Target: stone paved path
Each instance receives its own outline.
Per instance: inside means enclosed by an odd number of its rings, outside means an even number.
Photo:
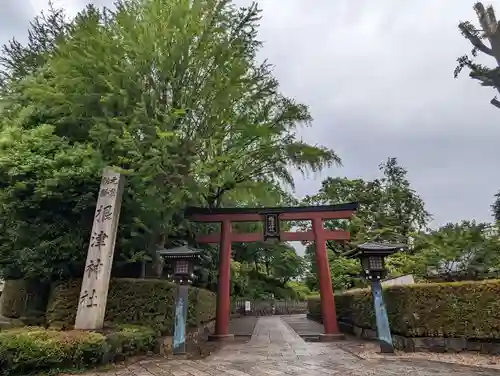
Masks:
[[[437,363],[430,363],[399,361],[371,361],[363,360],[342,349],[340,344],[330,343],[317,343],[304,342],[282,318],[274,317],[259,317],[251,340],[245,344],[238,343],[228,344],[217,353],[203,360],[171,360],[156,358],[143,361],[127,367],[95,375],[106,376],[286,376],[324,376],[328,375],[351,376],[398,376],[403,375],[426,376],[431,375],[448,376],[460,374],[462,376],[488,376],[499,375],[498,371],[476,369],[469,367]],[[93,375],[89,372],[86,376]]]

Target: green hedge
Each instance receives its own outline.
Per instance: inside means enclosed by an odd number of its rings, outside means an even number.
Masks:
[[[107,335],[95,332],[83,331],[65,331],[49,330],[38,327],[28,327],[17,329],[5,330],[0,332],[0,376],[24,375],[46,371],[58,371],[80,369],[121,360],[127,356],[142,354],[154,350],[156,342],[156,337],[153,329],[141,327],[127,327],[119,328]]]
[[[27,282],[24,280],[7,280],[4,285],[4,289],[0,298],[0,305],[1,309],[0,314],[6,317],[13,318],[18,318],[23,316],[25,308],[25,303],[27,292]]]
[[[109,288],[105,320],[105,325],[122,324],[134,324],[152,327],[163,335],[172,333],[176,288],[175,284],[164,280],[148,279],[111,279]],[[72,329],[75,319],[82,280],[74,280],[55,285],[49,301],[46,316],[46,320],[49,325]],[[209,291],[192,287],[189,291],[188,326],[194,327],[207,322],[215,318],[216,304],[216,295]]]
[[[38,281],[14,280],[5,280],[4,289],[0,299],[1,303],[0,304],[1,309],[0,314],[9,318],[30,318],[43,316],[45,312],[46,308],[50,285],[46,283],[42,283]]]
[[[400,286],[392,286],[384,289],[383,293],[392,332],[408,337],[462,337],[479,339],[500,338],[500,280],[489,280],[491,281],[420,284]],[[375,321],[370,290],[365,289],[335,295],[337,315],[339,320],[359,327],[375,329]],[[318,297],[309,298],[309,312],[314,317],[321,318],[321,312]]]

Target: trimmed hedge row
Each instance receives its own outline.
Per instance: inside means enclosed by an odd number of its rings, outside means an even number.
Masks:
[[[65,331],[49,330],[38,327],[29,327],[0,331],[0,375],[5,376],[24,375],[46,371],[56,371],[80,369],[121,360],[128,356],[142,354],[154,350],[156,342],[155,332],[150,328],[131,326],[119,328],[107,335],[96,332],[82,331]]]
[[[18,318],[23,315],[25,306],[25,302],[27,291],[27,285],[26,281],[22,280],[7,280],[4,285],[4,289],[0,298],[1,303],[0,305],[1,309],[0,314],[3,316],[11,318]]]
[[[43,316],[47,302],[50,287],[49,284],[31,281],[21,280],[6,280],[4,284],[4,289],[0,298],[0,315],[10,318],[32,317]]]
[[[384,287],[383,293],[392,332],[407,337],[461,337],[479,339],[500,338],[500,280],[488,280],[490,281],[439,283]],[[376,329],[370,289],[364,289],[335,295],[336,310],[338,319],[349,324],[368,329]],[[321,310],[319,297],[311,297],[308,303],[310,316],[321,318]]]
[[[176,287],[174,283],[163,280],[151,279],[111,279],[109,289],[106,309],[105,326],[116,324],[135,324],[153,328],[162,335],[172,334]],[[51,326],[68,329],[73,327],[77,309],[81,285],[81,280],[72,280],[54,286],[48,305],[46,315],[46,322]],[[193,287],[189,289],[188,327],[197,327],[215,318],[216,310],[216,295],[209,291]]]

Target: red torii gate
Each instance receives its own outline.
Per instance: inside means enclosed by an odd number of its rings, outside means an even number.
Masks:
[[[224,340],[233,337],[229,332],[230,304],[230,274],[231,242],[253,242],[264,241],[268,238],[275,238],[281,241],[314,241],[317,267],[320,286],[321,308],[325,333],[322,337],[326,340],[337,337],[339,333],[336,315],[333,290],[326,250],[326,240],[345,241],[350,239],[349,232],[342,230],[325,230],[323,224],[323,220],[334,219],[350,219],[357,208],[357,202],[336,205],[264,208],[218,208],[214,209],[193,207],[187,209],[186,215],[192,222],[221,222],[221,232],[204,235],[198,235],[195,240],[199,243],[220,243],[218,285],[216,315],[216,323],[214,339]],[[264,220],[264,233],[236,233],[232,231],[232,222],[256,222]],[[303,221],[312,220],[312,231],[304,232],[280,232],[280,221]]]

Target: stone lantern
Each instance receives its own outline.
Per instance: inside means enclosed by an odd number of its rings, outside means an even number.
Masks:
[[[372,243],[363,243],[357,247],[354,251],[349,254],[349,258],[359,258],[365,278],[369,280],[380,280],[386,277],[387,273],[385,266],[385,258],[390,255],[398,251],[406,249],[406,245],[398,244]]]
[[[169,271],[169,276],[177,285],[177,291],[176,295],[174,316],[175,318],[172,345],[174,355],[186,354],[186,329],[188,306],[189,286],[192,282],[194,277],[194,263],[198,255],[201,251],[187,246],[186,244],[178,247],[167,249],[161,249],[157,251],[157,254],[164,259]]]
[[[377,334],[380,345],[381,353],[394,353],[394,350],[387,313],[382,293],[381,279],[385,278],[387,271],[385,267],[385,257],[399,251],[407,249],[407,246],[402,244],[391,244],[383,243],[369,242],[360,245],[352,251],[345,255],[350,258],[358,258],[360,261],[364,277],[371,282],[371,290],[376,318]]]
[[[194,275],[194,265],[197,258],[201,251],[197,249],[191,248],[186,245],[167,249],[161,249],[157,251],[157,254],[163,258],[169,271],[168,273],[168,277],[178,284],[188,284],[192,283]]]

